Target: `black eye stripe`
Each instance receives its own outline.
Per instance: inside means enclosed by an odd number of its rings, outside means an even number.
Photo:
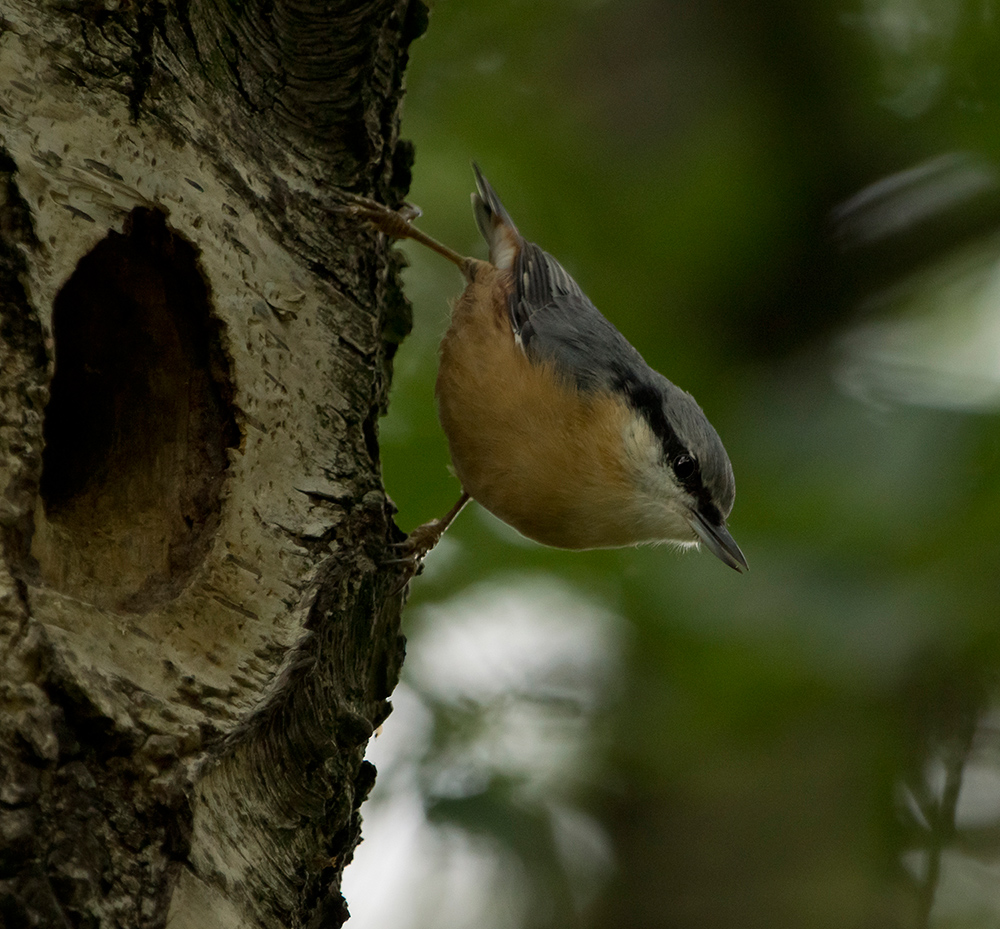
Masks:
[[[626,398],[634,410],[643,417],[662,444],[664,458],[686,490],[696,499],[698,511],[714,525],[722,525],[723,518],[710,493],[703,483],[701,471],[695,456],[691,455],[666,418],[660,393],[651,385],[643,383],[627,375],[620,375],[614,385]],[[677,463],[682,458],[689,458],[694,466],[688,478],[677,475]]]
[[[687,454],[687,450],[668,422],[664,413],[661,397],[657,391],[651,386],[626,377],[621,377],[615,386],[625,395],[631,405],[646,421],[663,446],[664,454],[667,461],[675,461],[679,456]]]

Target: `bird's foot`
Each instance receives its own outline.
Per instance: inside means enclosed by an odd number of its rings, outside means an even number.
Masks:
[[[411,238],[415,231],[411,225],[412,221],[421,215],[420,207],[405,202],[398,211],[369,198],[356,195],[352,201],[343,207],[343,212],[370,224],[391,238]]]
[[[469,280],[469,268],[474,260],[463,256],[434,239],[412,225],[412,220],[422,215],[420,209],[414,205],[406,203],[398,210],[394,210],[371,199],[355,195],[350,202],[341,207],[340,211],[369,224],[390,238],[399,239],[411,239],[431,249],[458,266]]]
[[[399,564],[412,564],[417,570],[426,557],[437,544],[447,527],[447,523],[442,519],[434,519],[417,527],[411,531],[407,538],[401,542],[392,545],[396,557],[387,559],[386,563]]]
[[[384,563],[402,565],[408,580],[420,573],[425,558],[438,543],[442,536],[470,499],[469,495],[463,491],[459,499],[449,512],[440,518],[431,520],[417,527],[401,542],[392,545],[396,557],[386,559]]]

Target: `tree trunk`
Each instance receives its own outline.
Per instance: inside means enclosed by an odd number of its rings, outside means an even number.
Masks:
[[[392,259],[371,234],[335,211],[349,190],[395,202],[408,186],[410,151],[396,136],[407,45],[426,23],[421,0],[334,3],[306,0],[4,0],[0,14],[0,916],[6,927],[208,927],[339,926],[348,914],[338,884],[359,838],[359,807],[374,782],[374,769],[361,759],[371,732],[387,716],[405,645],[398,629],[403,576],[385,553],[397,535],[378,472],[377,418],[385,405],[393,350],[410,323]]]

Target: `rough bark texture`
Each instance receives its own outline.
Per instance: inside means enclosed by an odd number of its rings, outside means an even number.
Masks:
[[[338,3],[307,0],[2,0],[0,14],[0,926],[205,927],[337,926],[347,917],[338,882],[359,838],[359,807],[374,782],[374,768],[361,760],[366,742],[386,714],[402,660],[400,574],[384,560],[396,532],[378,474],[377,419],[385,403],[393,348],[409,326],[392,259],[373,237],[335,214],[346,190],[395,201],[408,187],[410,151],[396,136],[407,45],[425,25],[421,0]]]

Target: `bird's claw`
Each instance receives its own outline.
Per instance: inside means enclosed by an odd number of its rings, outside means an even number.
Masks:
[[[386,560],[386,563],[410,564],[419,567],[432,549],[436,546],[448,525],[443,520],[435,519],[414,528],[405,540],[397,543],[393,543],[390,547],[398,551],[399,557]]]
[[[409,580],[421,572],[425,557],[438,543],[442,536],[470,499],[469,494],[463,490],[459,499],[449,512],[443,517],[431,520],[415,528],[406,539],[390,546],[399,552],[400,557],[385,560],[385,564],[399,564],[410,567],[402,569],[405,577],[400,589],[404,588]]]
[[[421,215],[421,209],[415,205],[404,202],[398,210],[394,210],[387,206],[367,197],[357,195],[342,208],[342,212],[368,223],[392,238],[409,238],[412,221]]]
[[[401,593],[411,579],[422,573],[426,556],[436,545],[447,526],[442,520],[433,520],[414,529],[404,541],[390,544],[390,548],[399,553],[399,557],[385,558],[382,564],[402,566],[403,579],[395,593]]]

